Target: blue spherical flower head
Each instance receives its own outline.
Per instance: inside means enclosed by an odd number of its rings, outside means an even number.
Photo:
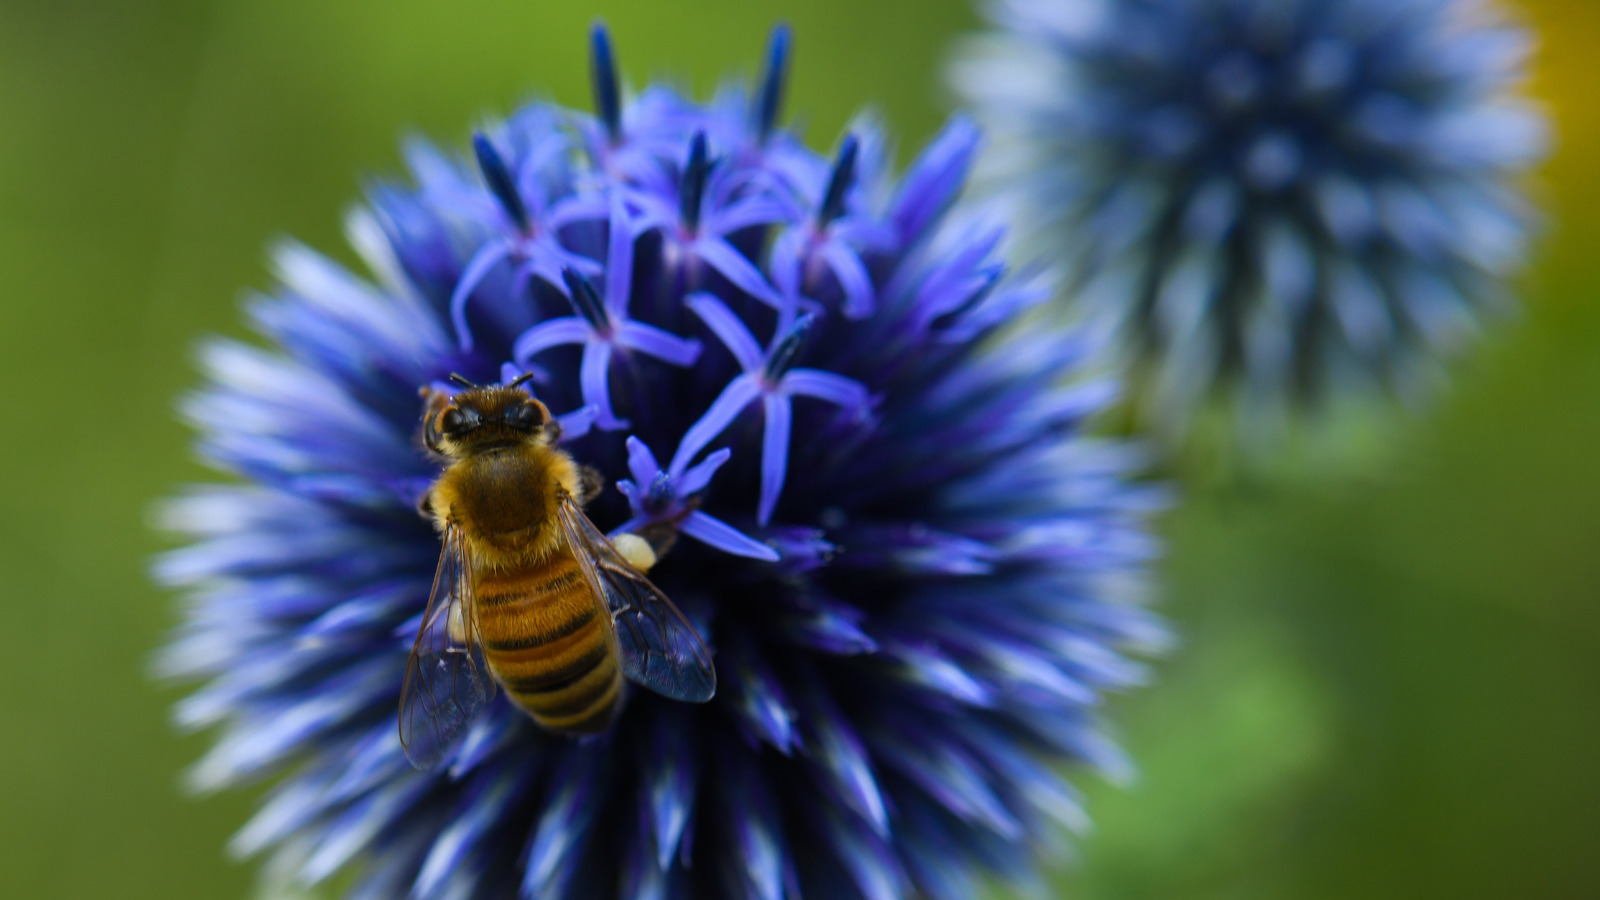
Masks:
[[[951,69],[952,81],[976,106],[995,138],[992,172],[1038,234],[1031,250],[1068,262],[1073,276],[1074,308],[1115,334],[1120,360],[1137,374],[1139,401],[1159,423],[1180,432],[1198,406],[1220,396],[1244,414],[1245,424],[1276,425],[1329,399],[1386,391],[1406,396],[1438,380],[1439,364],[1505,306],[1506,277],[1521,262],[1529,215],[1514,179],[1543,154],[1544,122],[1515,92],[1530,41],[1475,0],[996,0],[987,7],[998,30],[973,40]]]
[[[237,480],[196,489],[171,504],[167,520],[194,540],[159,561],[159,578],[190,593],[188,619],[161,659],[167,674],[206,682],[176,710],[185,727],[219,726],[221,739],[188,776],[203,791],[275,778],[260,811],[233,840],[237,854],[273,853],[270,869],[311,885],[346,869],[356,898],[967,898],[987,872],[1026,882],[1056,823],[1081,826],[1079,802],[1054,763],[1074,759],[1114,772],[1125,764],[1095,726],[1096,698],[1141,677],[1123,651],[1160,635],[1131,590],[1154,549],[1143,522],[1159,495],[1130,481],[1130,451],[1081,436],[1081,422],[1112,399],[1107,384],[1061,381],[1089,349],[1081,335],[1049,326],[1004,340],[999,333],[1047,295],[1036,279],[1008,274],[996,257],[1001,228],[954,203],[978,141],[972,124],[953,120],[897,181],[889,176],[880,134],[862,121],[827,155],[808,150],[779,123],[789,35],[779,29],[757,91],[727,91],[705,106],[656,86],[624,102],[606,33],[594,32],[595,117],[537,103],[481,131],[463,155],[415,142],[407,151],[415,186],[382,184],[348,222],[370,280],[294,244],[276,254],[281,289],[249,306],[268,348],[215,340],[204,352],[210,383],[184,405],[205,459]],[[666,549],[650,574],[713,649],[719,690],[708,704],[679,703],[634,687],[609,731],[580,741],[543,731],[500,692],[435,769],[413,769],[396,734],[397,699],[441,546],[416,504],[442,468],[419,441],[424,397],[455,390],[451,372],[481,384],[519,380],[561,420],[563,448],[603,476],[587,514],[613,537],[631,531]]]

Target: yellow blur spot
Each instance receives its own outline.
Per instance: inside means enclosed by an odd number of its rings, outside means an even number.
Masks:
[[[658,559],[648,542],[634,534],[623,534],[614,539],[613,543],[617,550],[634,566],[642,572],[648,572]]]

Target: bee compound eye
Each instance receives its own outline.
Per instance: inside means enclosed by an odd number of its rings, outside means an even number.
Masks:
[[[509,426],[530,431],[545,425],[550,421],[548,410],[543,404],[535,400],[521,403],[507,409],[502,418],[505,423]]]
[[[457,407],[448,407],[441,416],[439,423],[439,430],[446,435],[453,434],[469,428],[475,423],[476,416]]]

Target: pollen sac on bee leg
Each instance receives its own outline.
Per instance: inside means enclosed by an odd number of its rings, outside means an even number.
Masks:
[[[657,554],[648,541],[636,534],[626,533],[616,537],[613,541],[615,547],[633,566],[643,572],[647,572],[653,567],[657,560]]]

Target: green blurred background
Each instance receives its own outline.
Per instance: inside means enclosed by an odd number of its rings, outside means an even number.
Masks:
[[[269,286],[262,248],[284,233],[345,257],[338,222],[364,175],[397,171],[397,138],[409,129],[460,142],[480,115],[505,111],[535,90],[586,106],[584,28],[595,14],[609,19],[630,80],[666,74],[706,91],[722,72],[752,72],[769,22],[786,17],[798,35],[791,106],[824,146],[860,104],[881,108],[908,150],[935,130],[947,106],[937,67],[952,37],[976,23],[962,0],[785,2],[423,3],[410,0],[147,0],[139,3],[11,2],[0,3],[0,363],[8,389],[0,550],[11,647],[0,658],[0,896],[52,898],[245,898],[254,868],[226,860],[221,845],[253,807],[240,793],[195,802],[179,795],[177,773],[205,744],[172,732],[165,711],[177,693],[147,683],[146,659],[175,619],[174,600],[149,586],[144,569],[162,542],[145,527],[152,500],[204,474],[171,412],[175,395],[196,383],[191,350],[204,332],[241,333],[235,306],[245,290]],[[1528,313],[1459,370],[1459,388],[1424,419],[1391,423],[1382,471],[1364,477],[1304,478],[1248,491],[1201,489],[1161,524],[1171,541],[1165,605],[1184,638],[1153,687],[1113,705],[1119,731],[1144,768],[1137,783],[1116,788],[1085,777],[1098,827],[1058,884],[1072,898],[1571,898],[1600,896],[1600,271],[1593,256],[1600,233],[1599,5],[1593,0],[1528,0],[1518,8],[1543,34],[1534,88],[1556,118],[1560,145],[1540,184],[1553,220],[1526,286]]]

